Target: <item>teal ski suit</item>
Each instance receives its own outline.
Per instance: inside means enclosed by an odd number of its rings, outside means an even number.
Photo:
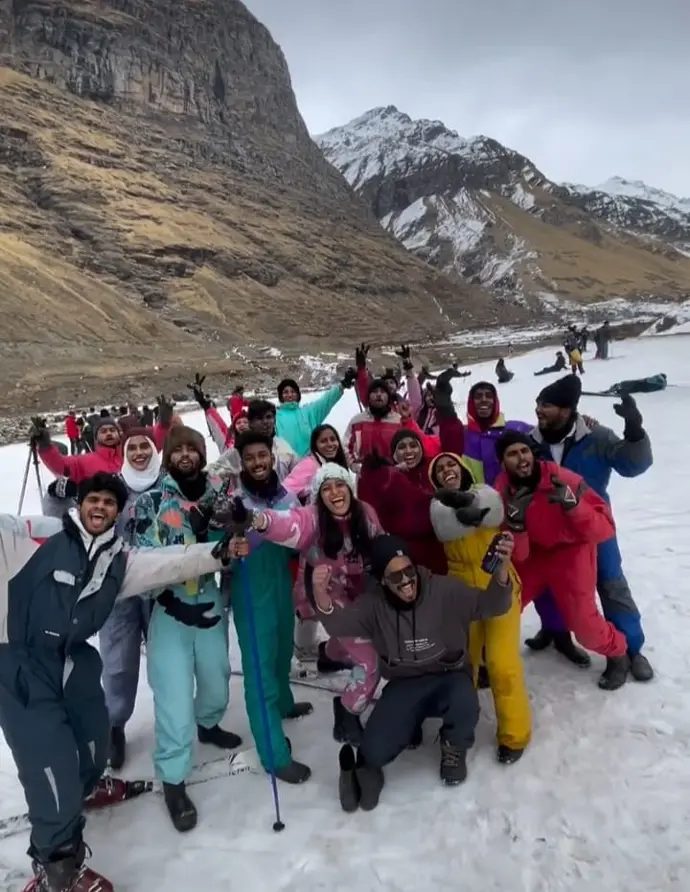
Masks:
[[[270,735],[276,768],[283,768],[291,762],[291,755],[283,732],[282,721],[294,707],[295,703],[290,684],[290,674],[293,649],[295,614],[292,593],[293,582],[289,562],[295,553],[289,549],[264,540],[255,533],[249,532],[250,553],[246,559],[250,592],[243,589],[242,574],[234,567],[230,577],[231,606],[241,653],[246,708],[252,733],[262,765],[268,769],[265,732],[262,721],[259,695],[251,649],[247,611],[247,598],[251,597],[256,623],[263,692],[266,700]],[[240,496],[248,509],[261,510],[268,508],[285,511],[298,504],[297,497],[278,484],[275,496],[269,499],[261,499],[251,494],[240,484],[234,495]]]
[[[163,783],[178,784],[186,780],[193,767],[197,726],[211,728],[220,723],[228,707],[230,674],[228,627],[228,612],[218,587],[214,573],[170,588],[176,597],[191,603],[207,601],[214,605],[208,615],[222,616],[219,624],[207,629],[186,626],[167,614],[158,603],[153,608],[147,639],[147,661],[148,679],[154,698],[155,740],[154,763],[156,775]],[[211,506],[216,490],[209,480],[204,497],[197,503],[187,501],[171,475],[164,475],[157,490],[142,493],[134,507],[134,538],[136,546],[149,547],[193,543],[197,541],[190,524],[189,513],[193,505]]]
[[[317,399],[306,404],[293,402],[282,403],[277,407],[276,420],[276,435],[287,442],[292,448],[299,458],[305,457],[310,451],[311,436],[313,429],[323,423],[333,408],[343,395],[344,390],[341,384],[337,384]]]

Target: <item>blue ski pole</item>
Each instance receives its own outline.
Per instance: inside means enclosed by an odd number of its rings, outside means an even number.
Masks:
[[[240,567],[242,590],[249,629],[249,640],[253,667],[256,678],[261,716],[265,740],[268,769],[272,790],[276,819],[273,825],[273,830],[278,833],[286,827],[281,819],[279,797],[275,769],[275,760],[270,733],[268,714],[261,671],[256,623],[250,580],[245,558],[240,558]]]

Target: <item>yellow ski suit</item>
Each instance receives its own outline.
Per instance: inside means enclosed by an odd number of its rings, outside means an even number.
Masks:
[[[483,651],[496,711],[498,744],[514,749],[524,749],[531,738],[531,714],[520,649],[521,587],[519,576],[511,565],[510,573],[513,584],[513,605],[507,614],[487,620],[474,622],[470,627],[469,656],[473,667],[475,685]],[[465,527],[458,521],[454,510],[433,499],[431,505],[431,519],[437,538],[444,543],[448,564],[448,574],[460,578],[469,585],[482,589],[487,587],[491,577],[481,569],[481,564],[491,540],[498,532],[503,519],[503,505],[500,495],[489,486],[483,484],[472,487],[480,506],[490,510],[479,527]]]

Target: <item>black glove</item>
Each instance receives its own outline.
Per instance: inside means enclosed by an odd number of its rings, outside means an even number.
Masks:
[[[158,423],[164,426],[168,426],[171,424],[174,410],[174,404],[165,397],[166,396],[162,394],[157,397],[158,417]]]
[[[212,407],[210,398],[203,390],[203,385],[206,376],[200,376],[198,372],[197,372],[193,383],[187,385],[187,388],[191,390],[200,408],[205,411]]]
[[[421,371],[418,375],[418,381],[421,388],[426,381],[430,381],[435,380],[435,376],[430,373],[428,366],[423,365]]]
[[[630,442],[637,442],[643,439],[645,435],[643,427],[643,418],[633,397],[628,394],[622,394],[620,403],[614,405],[614,412],[625,420],[624,433],[624,439]]]
[[[346,371],[341,381],[342,387],[345,389],[349,389],[353,387],[356,382],[357,376],[357,369],[353,367],[349,367]]]
[[[207,629],[214,627],[220,622],[221,616],[205,616],[206,612],[212,609],[214,605],[212,601],[189,604],[176,597],[170,589],[166,589],[157,599],[158,603],[163,607],[165,613],[185,626]]]
[[[47,489],[49,495],[58,499],[76,499],[78,492],[78,486],[69,477],[60,477],[50,483]]]
[[[230,534],[225,534],[223,538],[215,545],[212,551],[212,556],[217,559],[219,559],[224,567],[228,567],[231,562],[231,557],[228,552],[228,547],[232,538]]]
[[[526,519],[526,513],[534,495],[534,491],[526,487],[521,487],[514,493],[507,496],[505,501],[506,517],[506,525],[510,531],[517,533],[525,531]]]
[[[233,535],[240,537],[246,536],[247,531],[252,528],[254,519],[255,512],[245,506],[241,497],[237,496],[232,499],[230,510],[230,521]]]
[[[401,359],[403,368],[405,371],[409,371],[413,369],[413,364],[411,360],[411,356],[410,349],[409,345],[402,344],[400,350],[394,352]]]
[[[457,370],[450,368],[438,376],[434,390],[434,405],[437,412],[440,416],[448,418],[456,417],[456,413],[452,398],[452,390],[451,379],[458,376]]]
[[[31,426],[29,432],[29,443],[32,448],[41,447],[47,447],[51,445],[51,440],[50,433],[46,425],[46,419],[37,416],[31,418]]]
[[[208,541],[209,524],[213,512],[213,508],[201,508],[195,505],[189,512],[189,520],[192,531],[196,538],[197,542],[203,543]]]
[[[355,357],[357,370],[366,368],[368,355],[370,348],[370,346],[362,342],[361,346],[355,349]]]
[[[576,507],[579,503],[579,493],[573,491],[570,486],[565,483],[555,475],[551,475],[550,479],[553,487],[548,497],[548,501],[552,503],[561,505],[564,511],[569,511]]]
[[[472,505],[475,500],[475,494],[470,491],[459,491],[444,489],[437,490],[434,494],[434,498],[446,506],[455,509],[466,508]]]
[[[378,470],[384,467],[391,467],[393,463],[388,459],[378,453],[375,449],[373,452],[366,456],[362,462],[362,468],[372,471]]]

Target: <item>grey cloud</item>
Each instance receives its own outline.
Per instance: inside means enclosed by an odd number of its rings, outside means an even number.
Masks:
[[[690,137],[690,64],[687,47],[690,30],[690,4],[685,0],[483,0],[324,0],[245,0],[251,11],[269,28],[286,53],[299,106],[311,131],[317,133],[346,122],[372,106],[393,104],[413,117],[437,118],[464,136],[484,133],[524,153],[550,178],[593,184],[617,174],[690,196],[690,167],[686,161]]]

